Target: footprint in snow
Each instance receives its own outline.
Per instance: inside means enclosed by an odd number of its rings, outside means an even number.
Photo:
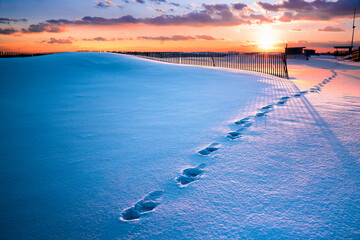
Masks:
[[[250,128],[248,127],[252,126],[252,122],[249,122],[247,123],[242,126],[237,130],[236,131],[240,132],[246,129],[246,128]]]
[[[244,130],[245,130],[251,126],[252,126],[252,122],[248,121],[247,122],[243,124],[240,128],[235,131],[227,133],[227,136],[226,137],[231,140],[234,140],[241,137]]]
[[[277,102],[277,105],[283,105],[288,101],[284,100],[281,100]]]
[[[160,203],[161,198],[165,191],[161,191],[157,190],[159,191],[154,191],[150,193],[141,200],[139,201],[133,206],[124,210],[121,214],[120,220],[125,221],[129,221],[138,220],[145,214],[154,211],[154,210]]]
[[[312,93],[321,91],[321,89],[317,86],[310,88],[310,92],[312,92]]]
[[[216,143],[214,143],[210,145],[204,149],[203,149],[197,152],[201,155],[208,155],[213,152],[218,150],[220,148],[220,144]]]
[[[179,187],[183,187],[190,183],[196,181],[194,180],[198,180],[203,173],[204,171],[203,169],[205,168],[206,164],[201,164],[197,166],[198,167],[184,169],[182,172],[182,175],[177,178],[176,177],[176,182],[181,186]]]
[[[237,131],[232,131],[234,132],[229,132],[227,136],[228,139],[233,140],[237,139],[237,138],[241,137],[241,132]]]
[[[281,97],[281,100],[287,100],[291,98],[288,96],[284,96],[286,97]]]
[[[296,97],[300,97],[301,95],[301,93],[297,93],[292,96]]]
[[[231,140],[234,140],[241,137],[242,136],[242,132],[251,126],[252,126],[252,122],[247,122],[247,123],[243,125],[238,129],[236,131],[230,132],[227,134],[227,138]]]
[[[269,112],[258,112],[258,114],[257,112],[255,116],[257,117],[261,117],[266,116],[266,114]]]
[[[246,117],[242,119],[235,122],[233,123],[236,125],[240,125],[248,123],[250,121],[250,117]]]
[[[269,110],[273,109],[273,105],[269,105],[262,107],[261,110]]]

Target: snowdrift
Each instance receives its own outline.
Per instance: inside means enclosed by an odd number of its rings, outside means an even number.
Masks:
[[[290,80],[242,71],[167,64],[120,55],[100,53],[64,53],[31,58],[0,59],[0,102],[2,113],[0,128],[0,175],[3,186],[0,190],[0,239],[171,239],[306,238],[358,238],[360,233],[359,185],[360,141],[360,104],[359,65],[322,57],[304,61],[289,60]]]

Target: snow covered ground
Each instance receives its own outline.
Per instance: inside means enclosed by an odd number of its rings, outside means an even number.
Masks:
[[[360,64],[343,61],[339,62],[329,57],[315,57],[309,61],[289,60],[290,80],[244,71],[167,64],[120,55],[99,53],[64,53],[30,58],[0,59],[0,105],[2,114],[0,128],[0,239],[247,239],[360,238],[360,139]]]

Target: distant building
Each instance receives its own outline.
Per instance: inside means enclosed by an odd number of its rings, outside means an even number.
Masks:
[[[305,47],[286,47],[285,50],[285,52],[287,59],[295,59],[308,60],[308,59],[303,53],[303,51]]]
[[[312,49],[304,49],[304,54],[307,56],[316,55],[316,50]]]
[[[285,54],[288,55],[294,55],[303,54],[303,49],[306,47],[286,47],[285,50]]]
[[[334,46],[335,52],[334,50],[334,55],[337,56],[343,56],[351,54],[353,46]]]

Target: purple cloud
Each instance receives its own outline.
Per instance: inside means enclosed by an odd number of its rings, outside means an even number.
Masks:
[[[83,41],[111,41],[103,37],[94,37],[96,38],[87,39],[83,39]]]
[[[272,4],[264,2],[257,2],[257,4],[265,10],[274,12],[285,11],[284,15],[280,19],[280,21],[289,22],[293,20],[330,20],[335,18],[344,17],[351,17],[353,14],[355,8],[360,8],[360,0],[341,0],[333,1],[329,2],[325,0],[314,0],[310,2],[303,0],[286,0],[280,3]]]
[[[246,7],[247,7],[247,5],[243,3],[235,3],[233,4],[232,5],[233,9],[237,10],[241,10]]]
[[[228,5],[226,4],[202,4],[202,6],[206,11],[207,12],[212,12],[210,13],[218,12],[229,11],[230,9]]]
[[[251,20],[256,20],[261,23],[270,23],[274,22],[274,19],[270,18],[271,17],[266,17],[260,14],[259,15],[257,14],[251,14],[248,16],[243,16]]]
[[[157,4],[166,3],[166,0],[150,0],[152,3]]]
[[[344,29],[330,26],[328,26],[322,29],[318,29],[318,31],[327,32],[342,32],[346,31]]]
[[[39,23],[37,24],[32,24],[27,28],[22,28],[22,32],[25,33],[33,33],[50,32],[57,33],[59,32],[63,32],[63,27],[57,25],[53,25],[45,23]]]
[[[149,8],[157,12],[165,13],[165,10],[158,8]]]
[[[174,6],[179,7],[180,5],[180,4],[172,2],[171,2],[168,4]]]
[[[40,43],[56,44],[72,44],[72,42],[73,38],[71,37],[70,37],[66,39],[60,39],[50,38],[50,40],[45,40]]]
[[[303,29],[295,28],[293,29],[292,29],[289,31],[296,32],[301,32],[302,30]]]
[[[153,37],[145,36],[141,36],[136,39],[141,40],[152,40],[169,41],[176,41],[195,40],[224,40],[222,39],[218,39],[208,35],[200,35],[192,36],[178,35],[174,35],[170,37],[163,36]]]
[[[103,2],[97,1],[96,3],[96,7],[102,8],[115,7],[119,7],[119,5],[112,2],[108,0],[106,0]]]
[[[13,28],[0,28],[0,34],[5,35],[9,35],[13,34],[17,32],[18,31]]]
[[[131,15],[128,15],[115,18],[94,17],[86,16],[81,19],[72,20],[64,19],[51,19],[41,23],[35,24],[31,24],[29,27],[20,29],[24,33],[56,32],[62,32],[66,26],[73,25],[85,25],[106,26],[113,25],[136,24],[143,24],[161,26],[181,26],[179,25],[188,26],[231,26],[245,24],[251,24],[254,20],[262,22],[271,22],[271,19],[261,15],[239,16],[237,13],[233,12],[233,8],[226,4],[202,4],[200,10],[194,11],[179,15],[174,15],[164,14],[156,17],[136,18]],[[246,8],[246,4],[237,3],[232,6],[238,9]],[[166,2],[165,0],[152,0],[157,3]],[[164,10],[160,8],[154,8],[155,11],[164,12]],[[111,1],[106,1],[101,4],[111,5]],[[145,0],[136,0],[140,2]]]
[[[202,4],[203,9],[199,12],[197,11],[179,15],[161,15],[156,17],[144,18],[136,18],[130,15],[114,18],[93,17],[87,16],[81,19],[77,20],[70,20],[62,19],[56,20],[52,19],[47,21],[47,24],[58,25],[58,26],[69,25],[112,25],[133,24],[137,24],[141,23],[149,25],[176,25],[199,26],[211,25],[216,26],[229,25],[250,24],[251,22],[243,19],[238,16],[234,15],[231,11],[228,5],[224,4]]]
[[[9,18],[0,18],[0,24],[10,24],[12,22],[27,22],[27,19],[23,19]]]
[[[349,42],[331,41],[327,42],[310,42],[307,47],[318,48],[333,48],[335,46],[345,46],[349,45]],[[354,45],[358,46],[359,44],[360,46],[360,41],[356,41],[355,43],[354,41]]]

